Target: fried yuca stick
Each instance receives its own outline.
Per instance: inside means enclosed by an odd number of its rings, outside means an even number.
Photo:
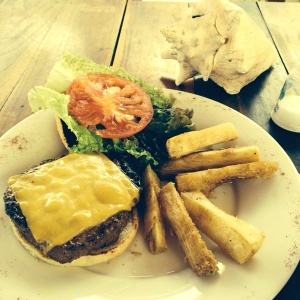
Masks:
[[[197,171],[212,168],[221,167],[229,165],[260,161],[260,152],[258,147],[254,146],[244,146],[242,147],[238,147],[215,150],[196,152],[177,159],[170,160],[161,168],[160,173],[162,176],[169,175],[174,175],[185,172]]]
[[[200,130],[183,133],[168,139],[166,143],[167,150],[170,158],[178,158],[184,156],[212,145],[218,144],[220,143],[237,139],[238,133],[233,124],[228,122],[218,125]]]
[[[205,195],[200,192],[186,192],[181,194],[184,204],[192,219],[198,228],[236,261],[241,264],[242,264],[250,260],[262,246],[265,236],[263,232],[247,222],[227,213],[213,204]]]
[[[145,202],[144,223],[144,234],[147,244],[148,242],[149,249],[152,254],[158,254],[163,252],[167,250],[167,245],[165,229],[163,221],[162,216],[158,203],[157,197],[160,191],[160,180],[156,174],[148,164],[145,170],[143,176],[143,181]]]
[[[206,244],[202,239],[198,230],[192,221],[176,188],[174,183],[170,182],[163,186],[159,195],[159,201],[163,214],[173,230],[186,257],[186,259],[192,269],[198,276],[205,275],[213,275],[218,269],[216,260],[212,252],[207,248]]]
[[[244,179],[265,178],[269,178],[277,171],[278,167],[278,163],[271,161],[260,161],[256,162],[242,164],[232,165],[220,168],[211,169],[200,171],[185,173],[178,174],[175,178],[176,183],[178,191],[182,192],[185,191],[200,191],[209,197],[210,192],[218,186],[224,183],[230,182],[235,179]]]

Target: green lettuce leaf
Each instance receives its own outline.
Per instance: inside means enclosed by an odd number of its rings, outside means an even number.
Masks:
[[[103,73],[118,76],[127,79],[136,83],[142,87],[146,91],[150,98],[153,106],[160,108],[167,108],[172,106],[172,98],[165,95],[162,89],[157,88],[147,83],[132,75],[127,72],[122,68],[115,69],[104,65],[98,64],[87,58],[83,57],[75,56],[69,53],[65,53],[63,58],[55,63],[53,68],[50,72],[46,82],[45,86],[56,91],[60,93],[64,93],[73,80],[81,76],[93,73]]]
[[[45,86],[37,86],[30,90],[28,94],[28,100],[32,110],[35,112],[41,109],[49,109],[64,122],[70,131],[76,136],[77,144],[71,147],[71,152],[97,152],[110,153],[114,152],[130,154],[136,158],[138,163],[144,166],[151,164],[155,169],[161,165],[167,158],[167,153],[165,147],[166,140],[170,137],[180,133],[194,129],[192,121],[192,111],[178,109],[173,107],[173,97],[165,95],[162,89],[155,88],[148,84],[129,74],[124,69],[116,69],[98,64],[86,58],[78,57],[66,53],[63,58],[55,64],[49,75]],[[153,118],[147,127],[135,136],[123,139],[103,139],[80,125],[68,112],[69,96],[65,94],[65,90],[75,78],[85,75],[91,73],[104,73],[116,75],[133,81],[141,86],[149,95],[153,105],[154,110],[154,114]]]

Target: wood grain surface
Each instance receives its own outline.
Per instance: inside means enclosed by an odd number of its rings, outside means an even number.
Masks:
[[[0,6],[0,11],[2,16],[0,20],[0,40],[1,44],[0,57],[0,73],[2,85],[0,96],[0,136],[17,123],[31,114],[27,99],[27,93],[33,86],[43,84],[55,61],[59,60],[65,51],[69,51],[77,55],[87,56],[99,63],[110,65],[119,31],[126,3],[126,0],[91,0],[87,1],[81,0],[58,0],[40,1],[36,0],[26,1],[10,1],[6,0]]]
[[[258,4],[262,15],[266,23],[276,46],[281,56],[282,60],[285,65],[287,70],[289,71],[292,69],[296,62],[300,60],[300,36],[299,32],[300,28],[300,16],[299,18],[300,3],[269,3],[259,2]]]
[[[193,79],[179,87],[174,84],[174,79],[179,69],[176,61],[161,59],[161,54],[169,45],[160,31],[161,27],[174,22],[172,11],[178,9],[182,9],[187,7],[187,3],[148,2],[138,1],[129,1],[127,8],[121,33],[113,65],[117,67],[121,66],[134,75],[158,87],[165,87],[173,89],[178,89],[193,92]]]

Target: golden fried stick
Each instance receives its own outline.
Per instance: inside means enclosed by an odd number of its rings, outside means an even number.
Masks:
[[[144,223],[144,235],[149,247],[150,252],[153,254],[158,254],[163,252],[167,250],[167,244],[164,224],[159,206],[157,197],[160,191],[160,180],[156,174],[148,164],[145,170],[143,176],[143,181],[145,202]]]
[[[231,182],[232,180],[239,179],[269,178],[277,171],[278,167],[278,163],[271,161],[258,161],[260,162],[255,162],[228,166],[220,168],[211,169],[200,171],[185,173],[178,174],[175,178],[178,191],[182,192],[185,191],[200,191],[208,197],[212,190],[223,183]]]
[[[197,227],[208,237],[213,241],[236,261],[241,264],[242,264],[250,260],[257,252],[261,247],[265,237],[264,233],[249,223],[227,213],[213,204],[205,195],[200,192],[186,192],[180,194],[183,200],[186,208]]]
[[[187,132],[178,135],[168,139],[166,143],[167,150],[170,158],[178,158],[213,145],[228,141],[234,140],[238,138],[238,133],[233,124],[231,123],[225,123],[200,130]]]
[[[198,230],[192,221],[176,188],[174,183],[170,182],[163,186],[159,195],[159,201],[161,208],[163,214],[170,225],[186,257],[186,259],[192,269],[198,276],[205,275],[213,275],[218,269],[216,260],[212,252],[207,248],[206,244],[202,239]]]
[[[206,151],[195,152],[180,158],[171,160],[169,161],[161,168],[160,173],[162,176],[169,175],[175,175],[179,173],[197,171],[212,168],[221,167],[229,165],[260,161],[260,152],[258,147],[254,146],[244,146],[242,147],[237,147]]]

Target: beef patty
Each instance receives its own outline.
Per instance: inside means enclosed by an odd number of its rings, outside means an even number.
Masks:
[[[49,252],[45,253],[46,256],[62,264],[70,262],[79,257],[87,255],[95,255],[105,253],[107,247],[115,243],[118,239],[121,232],[126,225],[130,217],[131,212],[127,211],[121,211],[107,219],[106,221],[96,226],[89,228],[76,236],[67,242],[61,245],[53,247]],[[43,253],[46,245],[44,244],[37,243],[28,227],[26,219],[22,212],[20,206],[10,188],[8,188],[4,194],[5,211],[15,225],[21,236],[36,248]]]
[[[112,245],[118,240],[119,236],[131,217],[131,211],[121,211],[107,219],[106,221],[93,227],[89,228],[64,244],[52,248],[49,252],[45,253],[44,249],[46,245],[38,243],[34,238],[20,207],[11,189],[7,188],[4,194],[5,211],[10,218],[21,235],[27,241],[46,256],[62,264],[70,262],[82,256],[89,255],[96,255],[106,253],[108,247]],[[119,153],[114,153],[109,156],[112,161],[123,170],[123,171],[137,186],[141,188],[141,176],[139,172],[136,168],[133,160],[124,155],[122,157]],[[33,166],[27,173],[35,171],[38,166],[52,161],[55,159],[49,159],[41,162],[37,165]]]

